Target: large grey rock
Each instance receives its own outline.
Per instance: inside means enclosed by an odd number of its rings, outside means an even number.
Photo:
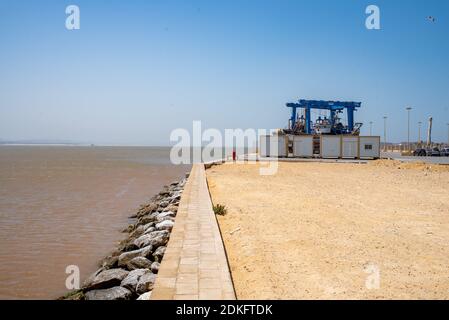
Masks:
[[[156,274],[158,273],[160,267],[160,263],[158,262],[154,262],[152,263],[150,268],[153,273]]]
[[[134,257],[127,265],[127,266],[129,270],[142,269],[150,269],[151,267],[152,262],[148,259],[144,257]]]
[[[132,251],[123,253],[119,256],[118,261],[118,266],[122,267],[126,267],[131,260],[136,257],[150,257],[152,252],[153,252],[153,247],[150,245],[137,250]]]
[[[154,231],[148,234],[143,235],[134,241],[134,244],[140,248],[145,247],[150,245],[154,248],[164,245],[168,242],[169,236],[169,232],[166,230],[162,230],[160,231]]]
[[[85,294],[85,299],[88,300],[130,300],[132,296],[132,292],[124,287],[117,286],[112,288],[99,290],[94,290],[90,291]]]
[[[148,234],[153,232],[157,230],[156,227],[153,226],[153,227],[148,228],[145,232],[144,234]]]
[[[169,195],[169,191],[166,189],[162,190],[160,193],[159,191],[159,196],[164,197],[168,196]]]
[[[118,249],[121,252],[127,252],[139,249],[134,243],[134,240],[137,238],[130,237],[120,242]]]
[[[118,269],[113,269],[105,270],[97,274],[92,278],[90,278],[85,282],[84,287],[85,290],[92,290],[110,288],[119,285],[123,279],[127,276],[129,272],[125,270],[116,268]]]
[[[142,294],[153,289],[156,278],[156,275],[152,273],[147,273],[143,275],[140,278],[136,287],[136,291],[138,294]]]
[[[96,277],[102,272],[106,270],[108,270],[103,267],[100,267],[100,268],[88,277],[84,282],[82,286],[84,288],[85,288],[93,282],[95,278]]]
[[[161,201],[159,205],[159,207],[164,208],[168,206],[169,205],[169,201],[165,200],[163,201]]]
[[[181,191],[177,191],[180,188],[176,188],[176,191],[174,191],[170,197],[165,200],[169,202],[169,206],[167,208],[171,206],[174,202],[179,201],[181,198]]]
[[[101,261],[100,266],[104,268],[105,269],[110,269],[117,268],[118,266],[118,256],[116,256],[110,255],[106,257]]]
[[[141,218],[140,218],[136,224],[136,226],[145,225],[154,221],[155,219],[156,218],[152,215],[147,215],[149,216],[145,216]]]
[[[158,207],[158,204],[153,202],[153,203],[148,204],[148,205],[141,208],[137,214],[137,218],[140,218],[146,215],[150,214],[155,211]]]
[[[152,223],[149,223],[143,226],[144,230],[144,233],[147,233],[149,229],[153,228],[155,226],[155,222],[150,222]]]
[[[162,258],[165,253],[166,249],[166,247],[164,246],[159,246],[153,253],[153,257],[155,261],[160,262],[162,261]]]
[[[174,225],[174,222],[170,220],[165,220],[157,224],[156,225],[156,229],[161,230],[167,230],[171,231]]]
[[[166,230],[158,230],[154,231],[148,234],[149,235],[154,237],[161,236],[169,236],[170,234],[170,232]]]
[[[173,219],[175,217],[175,213],[172,211],[164,211],[166,212],[159,213],[156,217],[156,222],[160,222],[169,219],[167,218]]]
[[[145,230],[144,226],[142,225],[139,226],[132,231],[129,236],[131,238],[136,238],[143,234]]]
[[[147,292],[141,295],[136,299],[138,300],[149,300],[151,299],[152,291],[148,292]]]
[[[131,271],[126,278],[122,280],[120,286],[124,287],[132,292],[135,292],[138,282],[139,281],[141,276],[145,274],[150,272],[149,270],[145,269],[137,269],[132,271]]]
[[[157,217],[156,224],[166,220],[173,221],[174,223],[175,219],[175,218],[171,216],[166,216],[158,218]]]
[[[177,213],[178,209],[178,206],[173,204],[174,202],[175,202],[179,199],[175,198],[171,201],[172,205],[171,203],[170,205],[163,209],[165,210],[162,211],[167,212],[169,212],[170,211],[174,213]]]
[[[176,216],[175,212],[168,210],[169,211],[165,211],[158,213],[157,214],[156,219],[158,219],[159,217],[159,219],[167,216],[174,217]]]
[[[158,211],[153,212],[150,216],[149,214],[148,218],[150,218],[152,219],[152,222],[155,222],[157,218],[157,216],[162,212]]]

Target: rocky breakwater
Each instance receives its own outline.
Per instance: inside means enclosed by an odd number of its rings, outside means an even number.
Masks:
[[[124,231],[128,234],[125,240],[121,241],[117,250],[100,262],[100,268],[86,280],[80,290],[69,293],[61,299],[74,300],[149,300],[166,247],[174,223],[183,190],[188,174],[185,179],[167,186],[147,204],[141,206],[137,213],[129,218],[135,219],[135,223],[128,226]]]

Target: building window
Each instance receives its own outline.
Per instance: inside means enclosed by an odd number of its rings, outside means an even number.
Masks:
[[[364,146],[365,150],[372,150],[373,148],[372,149],[372,144],[365,144]]]

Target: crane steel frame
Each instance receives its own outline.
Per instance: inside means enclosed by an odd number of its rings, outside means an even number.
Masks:
[[[361,102],[349,102],[335,101],[313,100],[306,100],[302,99],[295,103],[287,103],[286,106],[292,108],[291,123],[292,128],[296,125],[297,110],[298,108],[305,109],[305,134],[311,134],[311,109],[329,110],[331,114],[330,119],[333,128],[334,126],[334,121],[335,113],[340,111],[347,110],[348,123],[347,128],[348,133],[352,132],[354,128],[354,111],[361,107]]]

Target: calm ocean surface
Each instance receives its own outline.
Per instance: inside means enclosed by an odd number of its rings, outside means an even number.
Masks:
[[[82,280],[97,269],[97,262],[115,248],[117,244],[125,236],[120,231],[128,225],[128,217],[143,203],[147,201],[165,185],[184,176],[191,169],[188,165],[176,166],[170,164],[169,157],[170,148],[138,147],[76,147],[54,146],[0,146],[0,299],[52,299],[66,293],[65,282],[67,276],[65,270],[68,265],[76,265],[80,268]]]

